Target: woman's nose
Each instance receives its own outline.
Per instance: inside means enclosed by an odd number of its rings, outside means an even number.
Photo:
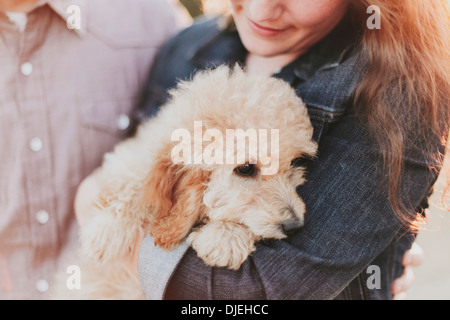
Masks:
[[[256,22],[261,22],[274,20],[278,19],[281,15],[283,11],[282,1],[278,0],[246,0],[250,2],[249,4],[249,18]]]

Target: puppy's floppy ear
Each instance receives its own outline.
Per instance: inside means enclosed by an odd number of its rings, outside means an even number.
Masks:
[[[171,249],[183,240],[196,222],[200,221],[204,217],[206,208],[203,204],[203,194],[209,179],[210,172],[191,166],[185,166],[181,164],[174,164],[170,156],[170,150],[167,152],[162,151],[157,159],[149,175],[145,188],[145,200],[151,212],[152,217],[151,222],[151,233],[154,238],[155,244],[167,249]]]

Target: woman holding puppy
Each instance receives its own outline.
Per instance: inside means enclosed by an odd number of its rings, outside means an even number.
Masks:
[[[251,73],[262,73],[280,78],[291,84],[307,106],[319,147],[318,157],[312,161],[297,160],[297,165],[307,166],[307,183],[297,190],[306,205],[305,226],[286,240],[258,244],[257,249],[238,271],[208,267],[198,258],[193,250],[180,248],[169,253],[153,246],[151,237],[147,236],[140,245],[139,270],[142,287],[148,299],[391,299],[393,281],[402,275],[402,257],[414,241],[414,234],[423,219],[423,212],[440,168],[449,128],[449,8],[446,0],[429,1],[347,0],[229,0],[230,17],[199,21],[176,36],[161,50],[150,76],[144,100],[134,114],[137,123],[154,114],[167,98],[167,90],[174,87],[179,79],[189,79],[195,72],[222,64],[240,63]],[[376,4],[373,19],[380,19],[380,29],[369,27],[367,8]],[[368,278],[378,273],[378,278]]]

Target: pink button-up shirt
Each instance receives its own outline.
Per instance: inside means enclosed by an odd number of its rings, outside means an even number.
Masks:
[[[128,115],[146,78],[154,56],[160,46],[177,29],[171,7],[163,0],[54,0],[39,1],[27,15],[26,29],[21,32],[5,13],[0,12],[0,257],[0,299],[34,299],[45,298],[63,253],[68,251],[77,241],[77,232],[73,209],[74,196],[80,181],[101,164],[103,154],[111,149],[122,137],[129,124]]]

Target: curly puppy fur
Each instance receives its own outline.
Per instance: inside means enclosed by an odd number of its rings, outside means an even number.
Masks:
[[[136,136],[117,145],[113,152],[105,155],[101,176],[101,194],[96,204],[94,216],[87,226],[81,230],[81,249],[82,255],[104,269],[129,258],[137,235],[150,232],[156,244],[168,250],[175,247],[186,238],[206,264],[237,270],[255,248],[255,242],[265,238],[281,239],[286,237],[282,227],[283,222],[293,220],[302,221],[305,210],[304,204],[296,192],[296,187],[304,182],[303,168],[291,166],[292,159],[314,155],[317,147],[312,139],[313,131],[305,106],[288,84],[278,79],[247,74],[237,66],[233,70],[223,67],[197,74],[192,81],[182,82],[172,91],[170,100],[157,115],[140,126]],[[235,167],[244,164],[174,164],[170,153],[176,143],[171,140],[172,132],[183,127],[193,135],[193,121],[202,121],[202,132],[212,128],[220,130],[225,135],[225,129],[279,129],[279,153],[269,156],[279,163],[277,175],[261,175],[260,170],[264,165],[258,161],[255,165],[257,172],[253,177],[243,177],[236,174]],[[204,147],[211,143],[202,141]],[[246,163],[250,160],[246,153]]]

